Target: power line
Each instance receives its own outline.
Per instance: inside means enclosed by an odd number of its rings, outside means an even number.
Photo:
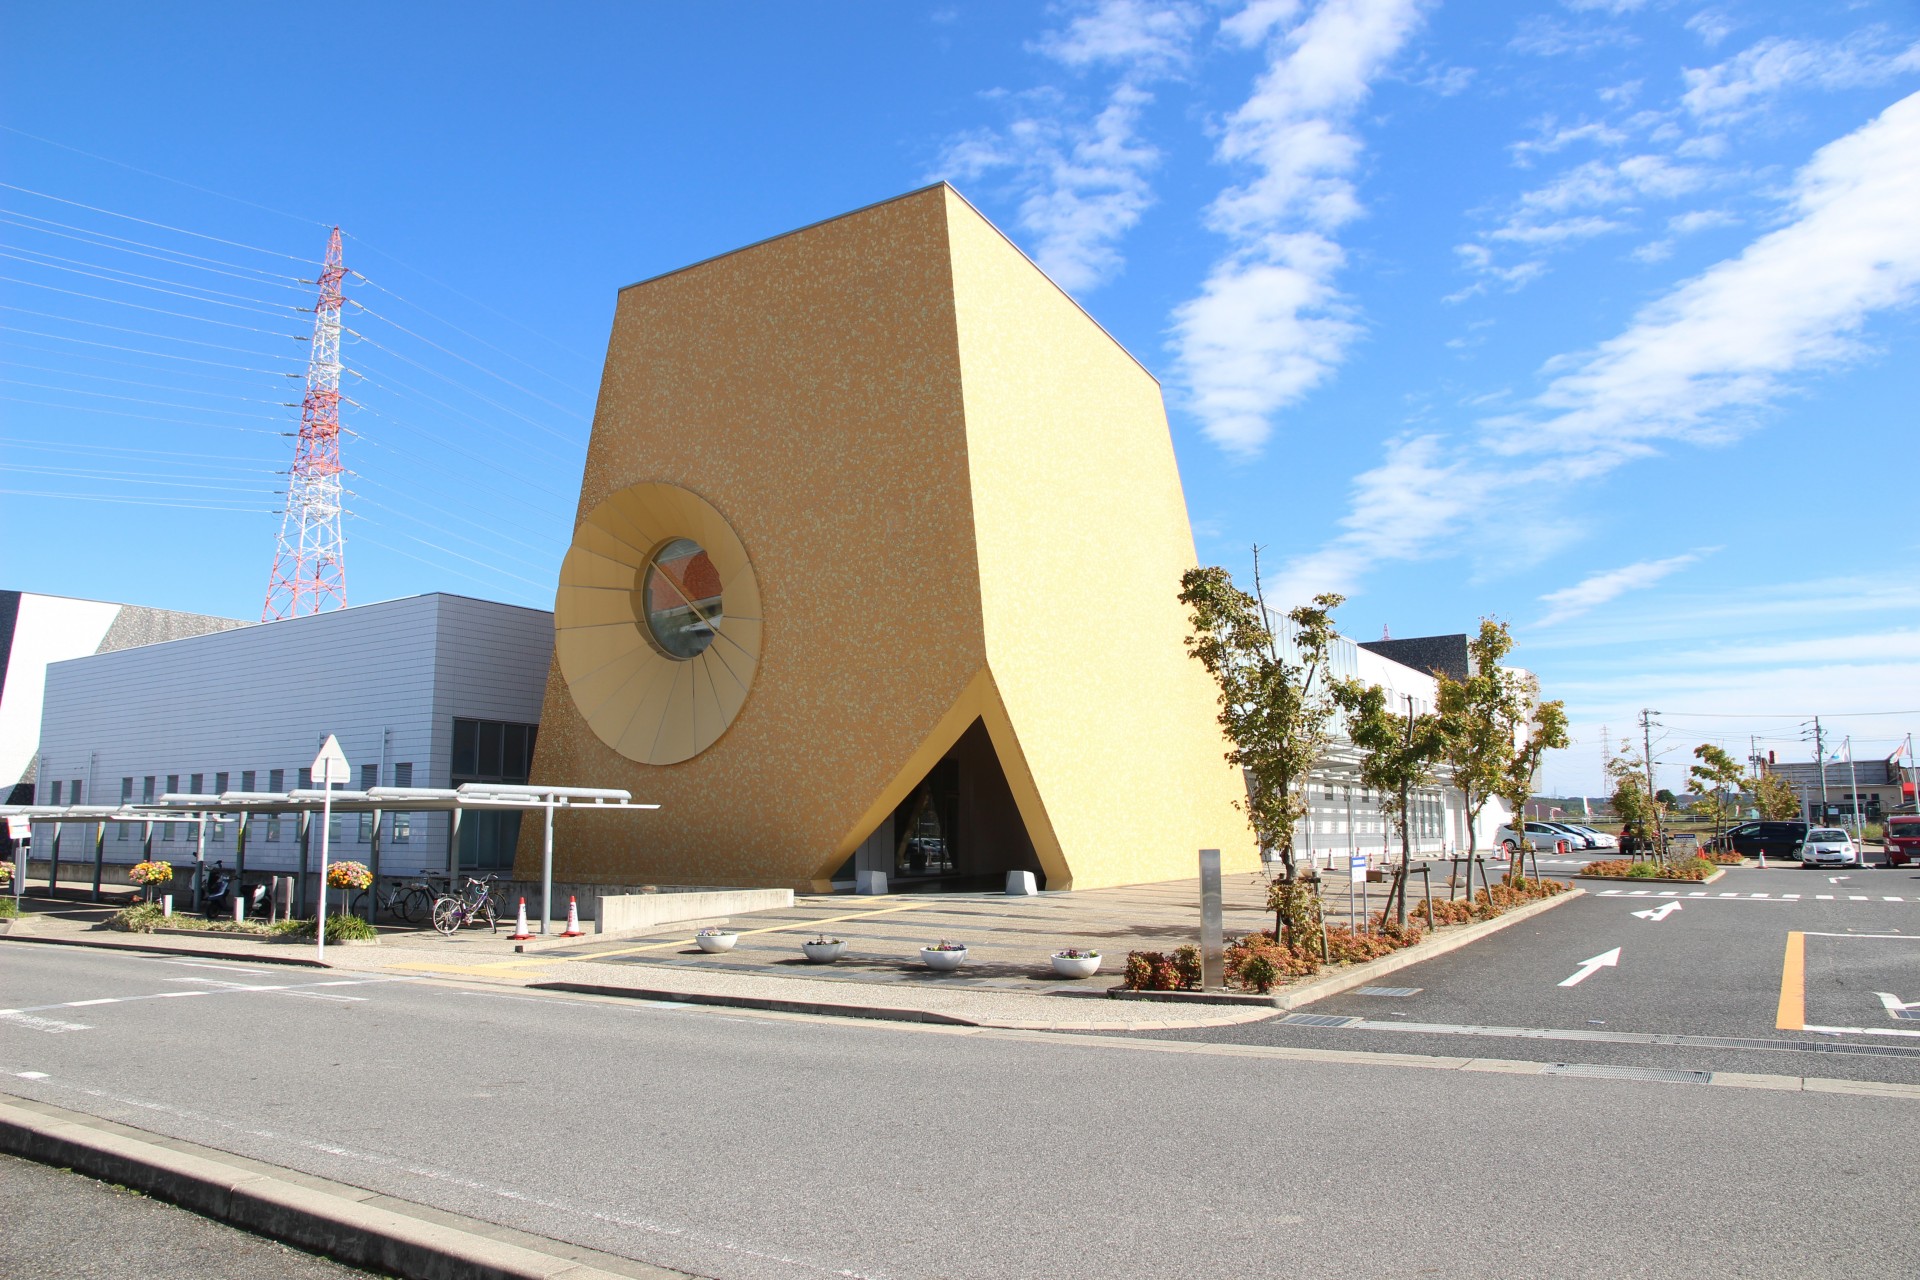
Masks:
[[[105,329],[130,335],[177,342],[248,355],[263,355],[267,358],[278,358],[269,353],[258,353],[249,348],[242,348],[174,335],[131,329],[98,321],[43,312],[0,303],[0,309],[41,318]],[[275,337],[296,337],[264,330],[254,330]]]
[[[0,181],[0,187],[44,199],[172,232],[310,265],[320,265],[315,261],[281,251],[263,248],[130,215]]]
[[[256,283],[274,283],[291,282],[296,288],[301,279],[284,273],[222,260],[44,218],[0,206],[0,223],[36,233],[71,240],[97,248],[144,257],[170,265],[206,271]]]
[[[167,175],[135,166],[126,162],[87,151],[77,147],[33,134],[9,125],[0,124],[0,128],[24,138],[150,177],[290,219],[309,225],[328,226],[324,221],[317,221]]]
[[[152,307],[126,300],[83,293],[40,282],[25,280],[0,274],[0,280],[47,290],[85,299],[198,322],[281,337],[298,337],[248,325]]]

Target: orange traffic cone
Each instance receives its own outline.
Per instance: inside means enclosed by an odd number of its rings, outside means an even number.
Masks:
[[[579,924],[576,901],[574,897],[570,895],[566,930],[559,936],[566,937],[573,937],[584,936]]]
[[[533,935],[530,930],[527,918],[525,900],[523,896],[519,899],[516,931],[511,936],[511,940],[520,941],[531,939]]]

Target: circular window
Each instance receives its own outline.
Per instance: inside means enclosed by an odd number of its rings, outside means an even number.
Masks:
[[[698,656],[712,644],[722,621],[722,583],[711,558],[699,543],[689,538],[674,538],[654,550],[636,577],[641,599],[635,601],[635,616],[644,620],[651,639],[667,656],[684,661]]]
[[[719,741],[744,706],[756,672],[762,641],[761,602],[754,569],[739,538],[720,513],[701,497],[675,485],[651,481],[614,492],[581,518],[561,570],[554,615],[556,661],[574,704],[595,736],[627,759],[664,766],[691,759]]]

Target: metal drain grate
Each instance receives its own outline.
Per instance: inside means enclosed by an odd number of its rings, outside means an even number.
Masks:
[[[1419,988],[1401,987],[1367,986],[1357,989],[1354,994],[1363,996],[1386,997],[1409,997],[1420,993],[1423,989]]]
[[[1714,1073],[1707,1071],[1689,1071],[1606,1065],[1555,1063],[1543,1068],[1542,1074],[1697,1084],[1710,1084]]]
[[[1350,1026],[1366,1021],[1360,1017],[1305,1013],[1294,1013],[1277,1020],[1282,1025],[1328,1027],[1343,1027]]]

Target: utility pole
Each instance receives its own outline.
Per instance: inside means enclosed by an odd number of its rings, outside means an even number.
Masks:
[[[1824,738],[1820,718],[1816,715],[1813,720],[1815,754],[1819,772],[1821,811],[1820,818],[1823,823],[1827,816],[1828,802],[1828,795]]]
[[[1403,927],[1406,923],[1408,881],[1410,877],[1409,804],[1409,791],[1403,769],[1400,790],[1400,822],[1402,842],[1402,862],[1400,870],[1396,911],[1396,922]],[[1406,701],[1405,744],[1409,751],[1412,745],[1414,709],[1412,695],[1403,695]],[[1524,822],[1520,828],[1524,832]]]
[[[1601,795],[1611,795],[1610,776],[1608,769],[1611,759],[1610,739],[1608,727],[1603,725],[1601,730],[1602,736],[1602,786]]]
[[[1863,838],[1863,826],[1860,813],[1860,798],[1858,788],[1857,769],[1852,755],[1850,733],[1844,739],[1848,763],[1851,794],[1849,807],[1853,822],[1856,838]],[[1864,851],[1860,855],[1864,865]]]

